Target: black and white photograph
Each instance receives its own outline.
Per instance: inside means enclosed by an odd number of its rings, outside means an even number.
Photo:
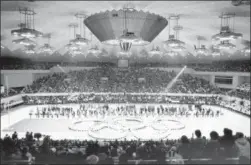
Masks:
[[[250,0],[206,1],[52,1],[25,0],[21,1],[1,1],[1,54],[0,59],[1,81],[0,99],[1,107],[1,133],[0,142],[1,164],[10,165],[41,165],[68,164],[91,165],[95,164],[120,165],[139,165],[143,164],[156,165],[181,164],[250,164],[250,72],[251,68],[250,57]]]

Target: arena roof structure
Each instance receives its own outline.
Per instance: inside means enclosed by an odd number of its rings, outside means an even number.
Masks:
[[[28,40],[37,44],[35,49],[44,46],[44,40],[40,38],[22,38],[12,35],[12,30],[19,29],[23,21],[20,17],[20,8],[28,8],[36,13],[34,20],[28,20],[28,23],[38,31],[44,33],[51,33],[50,45],[55,48],[55,52],[49,57],[57,54],[59,59],[64,55],[68,53],[65,47],[69,42],[69,38],[73,39],[68,27],[69,23],[78,23],[78,19],[75,17],[76,13],[83,13],[87,16],[83,22],[86,28],[85,38],[90,40],[92,32],[94,35],[92,43],[81,49],[85,51],[75,58],[86,60],[101,60],[107,56],[120,52],[120,43],[114,45],[108,43],[113,43],[121,38],[125,40],[133,38],[135,42],[131,46],[131,50],[132,56],[140,53],[145,48],[145,52],[149,52],[153,46],[159,46],[160,50],[164,53],[163,57],[176,50],[165,50],[163,42],[168,40],[168,31],[169,25],[168,18],[172,15],[179,15],[179,23],[183,28],[179,33],[179,39],[186,44],[181,52],[174,53],[184,56],[187,54],[195,54],[193,46],[197,44],[195,38],[197,35],[204,36],[207,40],[202,44],[209,48],[214,48],[214,44],[210,37],[220,32],[221,21],[218,17],[224,13],[235,13],[234,28],[234,32],[242,34],[242,38],[230,42],[237,47],[228,53],[235,54],[246,52],[250,52],[250,46],[244,45],[242,40],[250,41],[250,5],[243,5],[235,6],[229,1],[130,1],[131,9],[127,14],[127,21],[128,29],[127,33],[123,34],[123,29],[124,7],[129,1],[76,1],[72,2],[68,1],[1,1],[1,54],[6,56],[11,51],[13,56],[26,56],[24,50],[24,45],[20,44],[14,44],[13,41]],[[103,55],[101,54],[99,58],[89,55],[81,56],[81,54],[88,54],[88,50],[91,49],[92,45],[98,45],[100,50],[104,50],[109,54]],[[81,29],[77,29],[75,34],[81,34]],[[116,56],[111,56],[108,58],[116,58]]]

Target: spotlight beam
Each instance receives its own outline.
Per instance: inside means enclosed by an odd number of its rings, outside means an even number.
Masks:
[[[173,85],[177,82],[177,80],[180,76],[185,70],[187,67],[188,66],[184,66],[181,70],[176,76],[174,79],[173,77],[173,79],[168,85],[165,92],[166,92],[170,91],[168,90],[171,89]]]

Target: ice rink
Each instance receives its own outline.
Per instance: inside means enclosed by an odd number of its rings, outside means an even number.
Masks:
[[[224,128],[229,128],[233,130],[233,135],[237,132],[243,132],[245,136],[250,136],[250,118],[220,107],[212,106],[211,109],[222,111],[222,115],[218,117],[198,117],[192,116],[186,117],[164,116],[132,117],[128,116],[124,117],[120,116],[95,117],[81,118],[76,119],[70,118],[36,118],[34,114],[30,119],[29,114],[31,110],[35,110],[37,106],[20,106],[16,110],[1,116],[1,134],[2,138],[6,134],[12,134],[13,131],[17,131],[20,137],[24,135],[27,131],[35,133],[39,132],[50,136],[55,139],[76,139],[99,140],[132,139],[136,139],[147,140],[151,139],[155,140],[164,139],[176,139],[184,135],[191,137],[193,133],[196,129],[200,129],[202,133],[202,136],[209,137],[209,133],[214,130],[216,131],[222,136]],[[73,107],[79,105],[69,105]]]

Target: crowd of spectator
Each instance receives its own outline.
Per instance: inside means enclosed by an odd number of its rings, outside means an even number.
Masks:
[[[71,71],[68,73],[55,73],[46,77],[38,79],[25,89],[25,93],[50,92],[48,93],[87,92],[129,92],[127,93],[136,92],[142,93],[147,92],[152,93],[165,92],[168,85],[171,81],[176,75],[175,71],[169,72],[159,69],[137,68],[122,70],[108,67],[106,68],[96,68],[88,70],[76,71]],[[210,85],[209,82],[203,79],[194,77],[188,74],[182,74],[177,80],[174,86],[171,86],[168,92],[179,93],[220,93],[219,89],[216,88]]]
[[[2,98],[8,97],[19,94],[19,92],[20,94],[23,89],[23,87],[19,87],[21,88],[18,87],[16,88],[9,88],[11,89],[4,88],[4,92],[1,93],[0,96]]]
[[[227,161],[227,158],[238,158],[237,164],[250,164],[250,138],[245,137],[243,133],[237,131],[234,136],[231,129],[225,128],[221,137],[218,133],[214,131],[210,132],[210,139],[206,139],[200,130],[195,130],[191,138],[183,135],[180,139],[172,140],[150,141],[132,140],[112,141],[62,140],[54,140],[47,136],[36,133],[35,134],[27,132],[25,138],[19,138],[17,133],[15,131],[12,136],[7,135],[2,139],[0,140],[1,152],[1,158],[3,161],[12,160],[29,160],[38,163],[48,164],[53,163],[58,163],[60,162],[55,162],[57,157],[63,160],[65,164],[72,164],[78,162],[80,164],[124,164],[148,163],[155,164],[188,164],[192,163],[199,164],[204,163],[201,159],[207,159],[206,164],[235,164],[236,162]],[[74,160],[71,160],[73,154],[75,155]],[[50,162],[50,160],[54,160],[54,162]]]
[[[236,88],[242,91],[249,91],[250,93],[250,89],[251,85],[250,87],[250,82],[248,83],[243,83],[241,84]]]
[[[242,61],[238,61],[234,60],[236,61],[216,61],[209,63],[199,63],[176,64],[158,63],[134,63],[130,65],[133,67],[153,67],[168,68],[166,67],[177,68],[177,67],[181,68],[185,65],[187,65],[188,68],[191,68],[197,71],[219,72],[250,72],[250,60]]]
[[[97,68],[88,70],[76,71],[71,71],[68,73],[56,73],[36,80],[32,85],[27,87],[25,91],[26,93],[47,92],[56,92],[54,93],[63,92],[160,92],[164,90],[169,82],[173,79],[176,74],[173,72],[167,72],[162,70],[156,69],[150,69],[144,68],[136,69],[138,68],[124,70],[107,67]]]
[[[245,60],[247,61],[220,61],[214,62],[210,64],[200,64],[192,65],[191,68],[195,69],[197,71],[201,71],[218,72],[249,72],[251,71],[250,66],[250,60]]]
[[[227,94],[230,96],[234,96],[242,99],[250,100],[250,91],[245,90],[241,90],[237,89],[238,90],[233,90],[228,92]]]

